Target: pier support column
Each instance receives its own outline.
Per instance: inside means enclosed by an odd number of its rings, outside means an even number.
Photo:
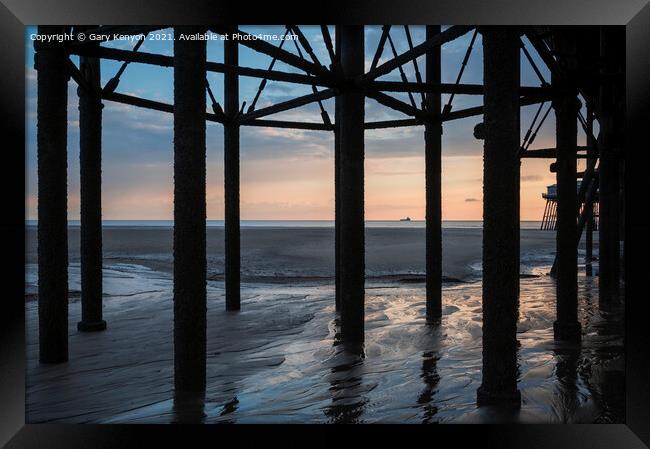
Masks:
[[[429,113],[434,113],[436,118],[430,122],[426,122],[424,134],[425,142],[426,214],[426,314],[427,322],[436,322],[440,320],[442,313],[442,254],[441,203],[441,160],[442,138],[442,122],[438,119],[441,111],[441,93],[428,92],[426,96],[426,108]],[[439,45],[426,53],[426,83],[431,84],[441,84],[441,50]],[[426,38],[430,39],[440,32],[441,26],[426,26]]]
[[[600,91],[599,120],[600,124],[599,145],[600,156],[599,175],[599,295],[601,301],[608,301],[617,297],[619,288],[620,264],[620,258],[619,173],[619,165],[620,143],[617,133],[623,114],[617,99],[617,94],[615,86],[620,76],[617,60],[619,53],[624,53],[625,33],[608,26],[602,26],[601,31],[601,55],[604,65],[602,72],[604,76]],[[622,38],[616,34],[622,33]]]
[[[181,40],[181,36],[204,32],[200,27],[179,27],[174,29],[175,36],[174,47],[174,342],[175,390],[183,392],[197,392],[205,390],[206,369],[206,147],[205,140],[206,126],[205,122],[206,106],[206,41]]]
[[[224,185],[225,207],[224,225],[225,233],[225,274],[226,310],[233,311],[240,310],[240,154],[240,128],[236,121],[239,111],[239,91],[238,74],[227,71],[224,75],[224,111],[226,118],[224,125]],[[238,44],[236,40],[229,39],[224,42],[224,64],[231,66],[238,66]],[[237,28],[232,28],[233,33]]]
[[[519,283],[519,230],[520,126],[519,95],[520,77],[520,44],[518,30],[508,27],[486,27],[482,29],[484,58],[484,131],[483,242],[483,360],[482,383],[477,392],[478,406],[494,404],[516,408],[520,407],[520,393],[517,387],[517,349],[516,326],[518,318]]]
[[[556,163],[557,195],[556,258],[557,267],[556,276],[556,320],[554,324],[554,335],[556,340],[579,340],[581,336],[581,327],[577,317],[577,239],[578,233],[576,212],[577,208],[577,121],[580,103],[577,97],[577,89],[571,88],[565,77],[553,76],[552,81],[554,86],[561,90],[561,94],[552,101],[556,119],[556,135],[557,157]],[[575,50],[575,46],[566,45],[561,48],[565,51]]]
[[[338,209],[340,226],[340,293],[341,329],[342,339],[348,342],[364,342],[364,283],[365,279],[364,236],[364,93],[351,82],[347,82],[339,98],[339,120],[340,170],[339,174],[340,186],[340,208]],[[341,52],[341,65],[344,74],[348,81],[364,74],[364,26],[340,26]]]
[[[44,363],[54,363],[68,361],[68,271],[67,200],[67,92],[69,75],[66,65],[67,56],[62,45],[54,42],[37,44],[35,58],[38,91],[37,108],[38,208],[38,274],[39,360]],[[38,26],[38,33],[44,35],[54,35],[65,32],[64,27],[50,26]]]
[[[102,277],[102,222],[101,199],[101,148],[102,114],[100,67],[100,60],[96,58],[80,56],[80,71],[88,84],[88,90],[78,86],[79,106],[80,150],[80,220],[81,292],[82,314],[81,320],[77,325],[78,331],[100,331],[107,328],[102,316],[102,298],[103,294]]]
[[[334,158],[335,172],[334,176],[335,192],[335,305],[336,311],[340,311],[341,293],[341,287],[340,289],[341,279],[340,269],[341,263],[340,240],[340,230],[341,216],[340,212],[341,200],[340,189],[341,191],[340,172],[340,121],[341,117],[340,110],[340,96],[335,96],[335,118],[334,141]],[[334,61],[335,66],[331,68],[336,71],[340,71],[340,56],[341,48],[340,27],[338,24],[335,29],[335,52],[336,60]]]
[[[591,207],[586,210],[587,218],[586,216],[585,231],[585,242],[586,248],[585,253],[586,275],[591,277],[593,274],[592,266],[593,256],[593,245],[594,219],[593,211],[595,202]],[[595,158],[597,153],[595,138],[593,138],[593,130],[594,114],[589,105],[587,108],[586,120],[587,128],[587,154],[589,158]],[[588,159],[588,164],[592,164],[592,159]]]

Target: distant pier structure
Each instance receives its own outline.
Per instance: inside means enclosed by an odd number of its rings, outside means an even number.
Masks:
[[[439,327],[442,314],[441,152],[444,123],[477,116],[474,137],[484,140],[483,325],[483,376],[476,403],[519,407],[516,328],[519,302],[520,163],[524,158],[550,158],[557,177],[555,200],[557,312],[554,328],[556,340],[581,340],[577,293],[577,248],[583,228],[595,230],[591,204],[598,203],[600,303],[614,300],[619,292],[624,119],[625,101],[625,28],[616,26],[582,27],[427,26],[424,40],[415,42],[409,26],[383,26],[376,51],[366,55],[363,25],[321,26],[319,39],[328,51],[319,57],[299,26],[286,25],[296,51],[255,38],[234,26],[191,26],[173,29],[175,34],[238,33],[241,39],[226,41],[223,61],[208,61],[205,40],[176,41],[172,56],[139,51],[141,40],[131,50],[106,47],[105,43],[117,35],[144,35],[164,27],[92,25],[83,27],[39,26],[40,35],[93,33],[103,40],[35,40],[37,79],[39,349],[41,363],[76,363],[68,360],[67,119],[69,79],[76,83],[79,96],[80,130],[82,319],[77,330],[94,333],[110,327],[102,315],[101,171],[102,104],[110,101],[172,114],[174,118],[174,205],[174,362],[175,392],[203,394],[206,389],[206,163],[206,121],[224,125],[225,249],[225,308],[234,313],[247,305],[240,302],[240,216],[239,201],[240,129],[245,126],[314,130],[334,133],[336,311],[340,316],[342,340],[359,346],[364,341],[365,255],[364,228],[364,130],[416,126],[423,127],[426,186],[426,322]],[[119,92],[119,82],[130,64],[145,64],[174,69],[174,103],[170,104]],[[441,46],[464,35],[472,36],[454,83],[443,83],[441,77]],[[270,80],[310,86],[312,93],[258,109],[256,102]],[[462,84],[462,75],[478,36],[482,35],[483,84]],[[321,121],[287,121],[269,116],[313,103],[319,104]],[[530,148],[551,109],[555,112],[556,143],[554,148]],[[367,122],[363,102],[368,98],[403,114],[406,118]],[[267,69],[242,66],[237,55],[240,45],[271,58]],[[260,80],[255,99],[242,103],[238,81],[241,76]],[[210,71],[224,74],[224,105],[219,104],[205,75]],[[102,86],[99,70],[102,60],[120,61],[122,67]],[[521,107],[536,105],[537,112],[521,142]],[[529,64],[540,80],[537,86],[521,86],[520,73],[522,63]],[[455,95],[472,95],[484,99],[480,107],[454,108]],[[399,33],[407,38],[408,50],[398,54],[391,40]],[[578,189],[577,158],[588,160]],[[334,120],[322,101],[335,97]],[[291,72],[274,69],[276,60],[292,67]],[[586,134],[587,146],[577,145],[579,132]],[[382,78],[389,73],[400,73],[398,82]],[[551,75],[547,80],[537,64],[543,64]],[[412,67],[413,79],[407,78],[405,67]],[[80,56],[79,67],[69,57]]]
[[[541,230],[555,230],[557,222],[557,186],[558,185],[555,184],[547,186],[547,193],[542,193],[542,197],[546,200],[545,208],[543,213],[542,220],[540,227]]]
[[[556,230],[557,220],[557,185],[555,184],[547,186],[547,191],[541,194],[546,201],[541,223],[539,228],[542,230]],[[584,213],[592,215],[585,220],[588,227],[591,222],[591,231],[597,231],[598,227],[598,205],[597,190],[596,192],[591,205],[583,203],[579,212],[581,215]],[[577,189],[579,192],[581,185],[581,181],[577,181]]]

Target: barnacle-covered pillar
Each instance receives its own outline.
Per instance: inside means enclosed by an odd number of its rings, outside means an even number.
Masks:
[[[199,392],[205,390],[206,371],[206,139],[206,42],[202,40],[184,40],[181,36],[203,32],[199,27],[179,27],[174,30],[175,35],[174,48],[174,343],[175,389],[180,392]]]
[[[99,58],[80,56],[80,71],[86,82],[86,87],[78,87],[79,105],[80,152],[80,230],[81,294],[82,312],[81,321],[76,325],[79,331],[100,331],[106,329],[106,322],[103,318],[102,303],[103,290],[102,281],[102,223],[101,186],[102,108],[101,95],[100,62]]]
[[[68,58],[62,44],[53,40],[41,42],[37,41],[35,59],[38,92],[37,105],[38,206],[38,276],[39,358],[42,363],[64,362],[68,360],[68,263],[67,206],[67,103],[69,74],[66,64]],[[53,37],[65,33],[65,28],[58,26],[39,26],[38,31],[40,35],[48,35]]]
[[[517,387],[517,350],[516,327],[518,316],[519,288],[519,238],[520,122],[519,99],[520,74],[519,33],[514,27],[486,27],[481,30],[483,37],[484,66],[484,148],[483,223],[483,341],[482,383],[477,392],[477,405],[497,404],[515,407],[520,407],[520,393]]]
[[[347,81],[343,87],[338,100],[339,114],[338,121],[340,157],[339,179],[340,183],[340,206],[337,211],[340,229],[339,256],[340,295],[341,329],[342,339],[349,342],[364,342],[364,284],[365,280],[364,205],[364,92],[351,81],[364,74],[364,26],[339,26],[342,71]]]
[[[441,161],[442,139],[442,123],[440,119],[441,97],[440,92],[427,92],[426,97],[426,110],[434,117],[425,123],[425,162],[426,206],[426,317],[428,322],[435,322],[441,319],[442,295],[442,234],[441,223],[442,219],[441,210]],[[441,46],[437,46],[426,53],[426,82],[430,84],[441,84]],[[441,26],[426,26],[426,38],[430,39],[440,32]]]

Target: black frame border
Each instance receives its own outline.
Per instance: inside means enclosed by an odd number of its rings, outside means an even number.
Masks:
[[[90,2],[81,0],[58,0],[55,4],[46,0],[2,0],[0,7],[0,106],[4,163],[0,164],[4,209],[0,216],[0,239],[8,263],[0,272],[4,295],[0,310],[0,444],[14,448],[139,447],[163,444],[188,445],[188,433],[217,445],[226,436],[242,443],[254,438],[267,438],[269,433],[277,434],[279,443],[287,441],[284,426],[255,426],[255,432],[249,432],[250,426],[169,426],[25,424],[24,367],[24,239],[25,199],[17,184],[25,185],[25,57],[24,44],[25,24],[201,24],[209,17],[211,22],[248,24],[297,23],[419,24],[430,23],[463,24],[626,25],[626,202],[625,255],[626,275],[626,424],[552,425],[461,425],[431,427],[411,426],[368,426],[353,428],[379,442],[389,436],[423,437],[434,443],[438,441],[476,442],[484,447],[557,448],[642,448],[650,444],[650,337],[648,294],[643,282],[646,271],[644,264],[650,254],[650,219],[644,208],[644,195],[650,191],[645,180],[650,162],[650,147],[647,134],[650,124],[650,5],[647,0],[593,0],[589,2],[578,0],[438,0],[353,2],[316,0],[306,3],[291,0],[264,4],[202,0],[191,5],[171,0]],[[302,426],[290,430],[296,440],[308,444],[338,444],[349,439],[330,426]]]

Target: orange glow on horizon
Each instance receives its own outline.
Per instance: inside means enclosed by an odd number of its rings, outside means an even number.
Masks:
[[[297,159],[243,161],[241,168],[241,215],[243,220],[334,220],[334,205],[333,160],[329,158]],[[366,220],[395,220],[408,216],[414,220],[423,220],[425,215],[424,157],[366,158],[365,210]],[[483,207],[482,198],[482,156],[448,156],[442,160],[442,214],[444,220],[481,220]],[[103,196],[103,219],[109,219],[171,219],[173,215],[173,193],[172,176],[154,183],[144,183],[141,187],[120,191],[105,190]],[[550,159],[525,159],[521,166],[521,220],[540,220],[546,202],[541,196],[547,185],[555,183],[555,174],[549,172]],[[208,166],[207,211],[208,219],[223,219],[223,178],[221,166]],[[69,219],[79,219],[79,196],[77,191],[69,191]],[[36,193],[31,191],[26,200],[29,219],[36,219]]]

